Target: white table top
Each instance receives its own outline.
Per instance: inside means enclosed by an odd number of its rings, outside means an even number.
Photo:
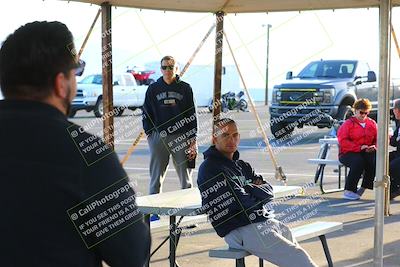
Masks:
[[[338,144],[338,139],[333,137],[331,138],[327,138],[319,139],[319,143],[322,144]]]
[[[201,198],[200,193],[197,187],[186,189],[164,193],[157,194],[139,197],[136,198],[137,205],[140,211],[144,214],[175,215],[177,216],[198,215],[195,211],[201,207]],[[298,186],[273,186],[274,198],[280,198],[291,195],[298,195],[302,193],[302,188]]]

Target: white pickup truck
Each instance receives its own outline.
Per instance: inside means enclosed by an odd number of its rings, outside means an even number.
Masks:
[[[86,77],[77,84],[77,94],[72,103],[70,117],[74,117],[78,110],[85,110],[89,112],[94,111],[95,117],[101,117],[103,114],[103,103],[102,74],[94,74]],[[134,110],[143,106],[146,91],[148,86],[146,85],[137,85],[136,81],[132,74],[127,73],[113,75],[113,101],[114,107],[119,107],[117,116],[121,116],[125,108],[128,108]]]

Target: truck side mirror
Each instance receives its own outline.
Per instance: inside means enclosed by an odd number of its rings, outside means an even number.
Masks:
[[[376,75],[374,71],[368,71],[367,78],[367,82],[372,82],[376,81]]]
[[[291,80],[293,77],[293,73],[294,72],[291,71],[287,72],[286,76],[286,80]]]
[[[358,85],[362,84],[361,78],[363,77],[359,76],[355,76],[354,79],[354,85]]]

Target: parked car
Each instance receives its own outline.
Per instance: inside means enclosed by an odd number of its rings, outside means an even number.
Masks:
[[[377,101],[378,91],[375,72],[370,69],[369,65],[365,62],[354,60],[321,60],[311,62],[295,77],[291,71],[287,73],[286,81],[280,84],[275,85],[272,94],[272,102],[269,109],[270,113],[270,124],[272,134],[277,138],[282,138],[291,134],[296,127],[300,128],[306,125],[312,125],[320,128],[331,127],[334,120],[344,120],[353,114],[351,107],[356,100],[360,98],[368,98],[372,103],[372,109],[369,117],[376,119],[378,103]],[[390,87],[390,101],[400,97],[399,82],[392,79]]]
[[[96,117],[101,117],[103,114],[103,97],[102,74],[94,74],[86,77],[77,84],[77,94],[72,103],[70,117],[74,117],[78,110],[85,110],[89,112],[93,111]],[[128,108],[134,110],[143,106],[147,86],[143,85],[137,85],[136,81],[132,74],[128,73],[123,73],[121,74],[117,74],[113,76],[113,101],[114,107],[118,107],[118,111],[117,116],[121,116],[125,108]]]

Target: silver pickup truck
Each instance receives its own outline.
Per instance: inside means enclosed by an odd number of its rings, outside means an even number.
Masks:
[[[291,134],[296,127],[300,128],[306,125],[312,125],[320,128],[331,127],[334,120],[343,120],[352,115],[352,111],[351,107],[356,100],[362,98],[366,98],[370,100],[372,104],[372,109],[369,117],[376,119],[377,115],[378,98],[378,89],[375,72],[370,69],[369,65],[365,62],[354,60],[322,60],[310,62],[296,77],[292,72],[288,72],[286,76],[286,81],[274,86],[272,94],[272,102],[269,109],[270,113],[270,128],[273,135],[277,138],[282,138]],[[400,89],[398,80],[392,80],[390,88],[390,101],[396,98],[400,98]]]
[[[143,106],[146,91],[148,86],[146,85],[137,85],[136,81],[132,74],[128,73],[121,74],[117,74],[113,76],[113,101],[114,107],[120,107],[117,110],[117,116],[121,116],[125,108],[128,108],[134,110]],[[74,117],[78,110],[85,110],[89,112],[94,111],[95,117],[101,117],[103,114],[103,105],[102,74],[94,74],[86,77],[77,84],[77,94],[72,103],[70,117]]]

